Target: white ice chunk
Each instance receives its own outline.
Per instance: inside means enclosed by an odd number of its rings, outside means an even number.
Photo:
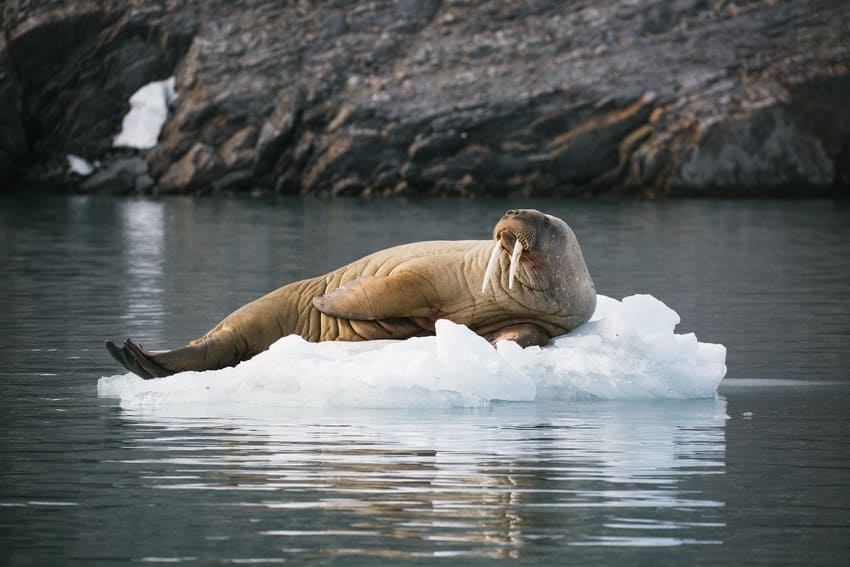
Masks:
[[[148,83],[133,94],[130,99],[131,109],[123,120],[121,132],[114,138],[113,147],[128,147],[142,149],[149,149],[156,146],[160,132],[167,118],[169,108],[177,96],[175,90],[175,79],[172,77],[165,80]]]
[[[278,340],[269,350],[233,368],[204,372],[185,372],[166,378],[145,381],[130,374],[101,378],[98,384],[99,396],[120,398],[122,407],[144,409],[204,404],[247,404],[296,407],[433,407],[484,406],[495,400],[518,401],[596,399],[712,398],[726,371],[724,346],[698,342],[693,334],[678,335],[673,332],[679,315],[651,295],[634,295],[619,301],[600,295],[595,316],[588,324],[541,347],[520,348],[516,343],[503,341],[494,350],[487,341],[463,326],[444,320],[436,322],[436,336],[392,341],[310,343],[293,335]]]
[[[70,171],[81,176],[89,176],[94,172],[95,166],[86,160],[78,156],[69,153],[66,157],[68,162]]]

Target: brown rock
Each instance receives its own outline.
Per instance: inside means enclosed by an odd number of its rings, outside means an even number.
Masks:
[[[649,0],[636,3],[601,0],[592,5],[549,0],[520,3],[482,0],[446,4],[431,0],[405,0],[363,3],[202,2],[8,0],[2,4],[6,45],[0,49],[0,171],[24,151],[32,164],[61,161],[68,152],[107,163],[123,155],[110,147],[131,93],[147,82],[175,74],[179,96],[157,147],[144,153],[156,191],[195,193],[265,190],[290,193],[341,194],[464,194],[580,195],[613,193],[645,195],[778,194],[845,194],[850,178],[850,42],[847,35],[850,4],[838,0],[717,2]]]

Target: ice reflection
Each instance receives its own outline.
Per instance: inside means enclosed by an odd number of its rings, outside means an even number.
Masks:
[[[707,498],[702,488],[711,476],[725,474],[725,403],[723,399],[655,403],[587,402],[568,404],[504,404],[481,410],[407,411],[383,410],[278,410],[278,415],[244,417],[218,416],[192,417],[189,409],[179,417],[123,411],[130,428],[133,459],[121,462],[139,469],[152,487],[191,494],[206,507],[236,507],[249,513],[256,538],[276,540],[279,549],[326,555],[518,557],[531,541],[586,546],[663,546],[719,543],[724,525],[723,503]]]
[[[121,205],[123,256],[126,263],[127,282],[124,314],[122,318],[127,320],[127,335],[142,340],[159,339],[164,311],[162,300],[163,294],[162,288],[165,240],[165,222],[164,203],[144,200],[126,200]]]

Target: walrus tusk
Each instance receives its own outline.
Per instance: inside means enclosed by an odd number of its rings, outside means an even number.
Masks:
[[[514,281],[519,259],[522,253],[523,247],[519,240],[517,239],[514,246],[513,252],[511,258],[509,272],[509,289],[512,289],[513,283]]]
[[[496,265],[501,247],[501,239],[497,240],[493,249],[484,275],[484,279],[482,287],[482,293],[486,292],[487,286],[491,278]]]

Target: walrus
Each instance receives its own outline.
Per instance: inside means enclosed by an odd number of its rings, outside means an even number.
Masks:
[[[501,340],[514,340],[522,346],[544,345],[554,336],[564,334],[589,320],[596,306],[596,292],[580,247],[572,229],[559,218],[531,209],[507,211],[494,227],[493,240],[417,242],[381,250],[321,276],[290,283],[234,311],[202,337],[172,351],[149,351],[127,339],[122,347],[106,340],[107,351],[126,369],[146,379],[166,376],[183,371],[201,371],[233,366],[258,354],[284,335],[296,334],[311,342],[401,339],[434,334],[435,322],[442,318],[465,325],[494,344]]]

